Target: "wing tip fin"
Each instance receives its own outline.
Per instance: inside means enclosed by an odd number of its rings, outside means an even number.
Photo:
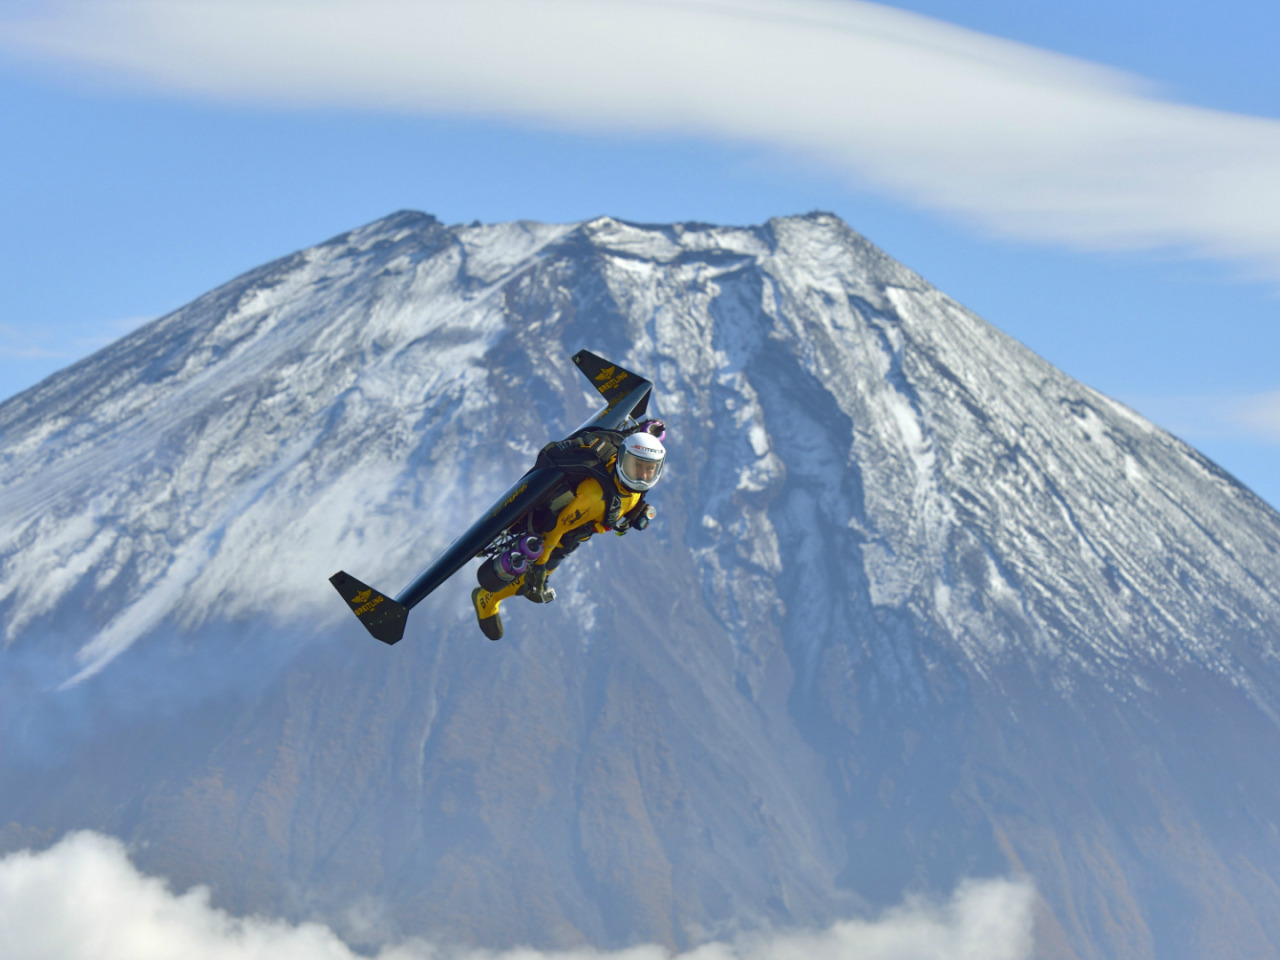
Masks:
[[[573,361],[601,395],[610,400],[630,392],[637,386],[648,381],[618,364],[614,363],[587,350],[583,349],[572,356]]]
[[[328,579],[352,611],[373,637],[389,645],[393,644],[402,639],[408,612],[407,608],[343,571],[339,571]]]

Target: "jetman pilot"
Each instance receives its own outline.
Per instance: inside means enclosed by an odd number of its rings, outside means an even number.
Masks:
[[[661,421],[649,420],[624,433],[593,429],[569,440],[548,445],[540,452],[536,466],[559,466],[569,480],[570,488],[530,514],[530,528],[543,538],[541,553],[523,574],[506,582],[491,563],[483,563],[478,572],[479,587],[471,593],[481,631],[492,641],[504,635],[499,609],[501,602],[517,593],[538,604],[555,600],[555,591],[547,585],[548,577],[561,561],[594,534],[612,531],[621,535],[632,529],[644,529],[655,512],[643,499],[660,478],[665,460],[665,428]]]

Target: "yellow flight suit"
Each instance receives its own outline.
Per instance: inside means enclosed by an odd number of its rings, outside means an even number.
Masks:
[[[607,506],[600,483],[594,478],[588,477],[579,483],[575,491],[575,498],[559,512],[555,527],[545,535],[543,552],[533,565],[544,566],[567,533],[588,524],[593,524],[592,533],[602,533],[608,530],[603,524]],[[481,587],[472,596],[478,617],[485,620],[498,615],[500,602],[521,591],[526,577],[522,575],[496,592],[490,592]],[[621,495],[621,515],[625,515],[635,508],[641,497],[641,493],[632,491],[620,484],[615,475],[613,481]],[[609,462],[608,467],[612,473],[617,458]]]

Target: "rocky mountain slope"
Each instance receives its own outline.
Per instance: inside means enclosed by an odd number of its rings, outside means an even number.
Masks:
[[[124,837],[148,870],[213,888],[215,901],[239,911],[325,917],[354,942],[427,931],[489,946],[698,942],[740,924],[816,925],[896,902],[907,892],[946,893],[965,877],[1029,876],[1038,889],[1037,948],[1045,958],[1280,956],[1280,738],[1280,516],[1195,451],[1051,366],[956,304],[828,214],[781,219],[753,228],[595,222],[454,227],[403,212],[246,274],[0,406],[0,849],[40,846],[76,826]],[[539,446],[585,419],[596,400],[568,357],[584,346],[649,376],[669,432],[669,461],[649,531],[594,541],[557,572],[558,603],[506,605],[507,639],[491,645],[475,629],[465,572],[412,612],[404,642],[390,649],[367,638],[325,581],[338,568],[397,591],[531,461]]]

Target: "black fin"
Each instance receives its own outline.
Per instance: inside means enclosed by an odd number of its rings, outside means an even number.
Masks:
[[[574,362],[610,405],[642,385],[651,384],[648,380],[586,350],[581,350],[572,357]],[[632,417],[638,417],[643,415],[647,406],[648,397],[647,393],[630,413]]]
[[[407,608],[344,572],[340,571],[329,578],[332,584],[368,631],[377,639],[387,644],[394,644],[402,638],[408,612]]]

